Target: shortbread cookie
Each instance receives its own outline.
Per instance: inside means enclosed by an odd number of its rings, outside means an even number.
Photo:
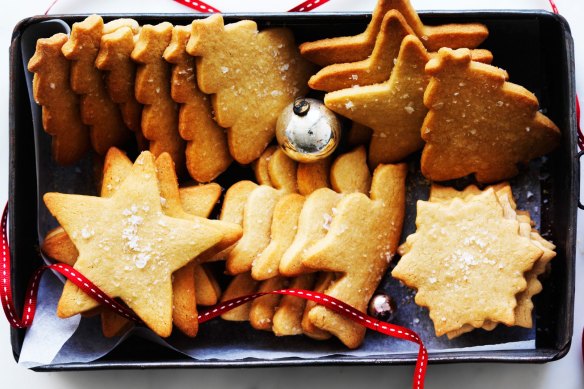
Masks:
[[[113,146],[105,156],[103,172],[104,170],[101,189],[101,197],[109,197],[115,193],[120,185],[129,174],[132,168],[132,163],[129,159],[123,152]],[[78,258],[79,253],[70,238],[62,227],[57,227],[49,232],[42,243],[41,249],[45,255],[58,261],[73,266]]]
[[[275,294],[269,294],[256,299],[252,302],[249,317],[250,324],[256,329],[261,330],[271,331],[272,327],[273,317],[282,297],[281,295]],[[288,280],[283,277],[273,277],[261,283],[257,292],[269,292],[274,290],[285,289],[288,285]]]
[[[345,63],[337,63],[324,68],[310,78],[309,85],[312,89],[321,90],[327,92],[359,86],[376,84],[386,81],[391,73],[397,58],[402,40],[408,35],[414,33],[399,12],[394,9],[386,13],[382,20],[380,30],[376,37],[374,46],[370,56],[360,61]]]
[[[271,157],[278,148],[278,146],[273,145],[267,147],[258,159],[253,162],[252,166],[256,180],[260,185],[264,185],[273,186],[270,179],[268,167]]]
[[[235,275],[221,297],[221,302],[227,301],[236,298],[255,293],[257,290],[259,285],[259,281],[254,280],[251,276],[250,272]],[[228,321],[248,321],[251,307],[251,301],[236,308],[234,308],[222,314],[221,318]]]
[[[331,161],[331,157],[326,157],[328,158],[320,159],[311,163],[299,163],[297,169],[297,177],[296,175],[298,189],[299,193],[306,196],[318,189],[330,187],[329,176]]]
[[[218,303],[221,296],[221,289],[217,280],[210,270],[204,265],[196,265],[194,269],[195,293],[197,305],[208,306],[212,306]]]
[[[396,162],[401,160],[408,155],[420,149],[423,145],[420,130],[427,111],[423,100],[424,92],[430,77],[423,71],[428,59],[428,55],[422,44],[416,37],[409,35],[402,42],[397,62],[388,81],[380,84],[331,92],[326,95],[324,100],[327,107],[336,112],[366,126],[371,128],[373,132],[369,149],[369,164],[372,169],[381,163]]]
[[[274,28],[258,32],[256,23],[249,20],[242,21],[224,26],[222,15],[216,14],[206,19],[193,21],[190,39],[187,46],[187,52],[197,58],[197,79],[199,87],[204,93],[213,94],[212,101],[217,123],[227,129],[229,149],[234,159],[240,163],[247,164],[258,158],[274,137],[277,118],[283,109],[297,97],[305,95],[308,90],[307,81],[314,68],[300,56],[291,31],[284,28]]]
[[[272,320],[272,330],[276,336],[287,336],[303,334],[302,324],[302,320],[307,300],[299,297],[286,295],[281,298]],[[315,279],[315,273],[309,273],[290,279],[289,288],[296,289],[313,290]]]
[[[284,253],[292,243],[296,234],[299,216],[305,200],[304,196],[292,193],[284,196],[279,199],[274,208],[271,229],[270,242],[266,247],[253,262],[251,271],[253,279],[260,280],[265,280],[279,275],[279,268],[281,259]]]
[[[243,236],[227,256],[226,269],[228,273],[233,275],[251,271],[253,262],[256,258],[268,245],[270,241],[271,231],[271,223],[275,205],[285,193],[268,186],[262,185],[255,189],[249,194],[244,208],[243,221]]]
[[[352,146],[365,145],[369,145],[371,140],[373,131],[368,127],[357,122],[353,122],[347,134],[346,138],[348,144]]]
[[[215,183],[210,183],[208,184],[191,186],[179,188],[179,194],[181,203],[184,211],[190,214],[203,217],[208,217],[219,200],[222,192],[221,186]]]
[[[172,293],[171,276],[173,272],[187,264],[201,252],[219,242],[223,236],[221,230],[205,219],[191,221],[165,216],[162,212],[153,155],[144,151],[135,163],[130,174],[112,197],[108,198],[50,193],[44,195],[45,203],[72,239],[80,253],[74,268],[81,272],[112,297],[119,297],[151,328],[160,336],[169,336],[172,329]],[[77,289],[71,290],[72,283],[67,282],[57,311],[60,317],[68,317],[95,307],[99,304]]]
[[[285,152],[279,147],[270,157],[268,164],[268,169],[271,186],[277,189],[292,193],[298,192],[297,179],[297,169],[298,163],[294,160],[287,156]]]
[[[302,261],[303,265],[316,270],[339,273],[342,275],[330,284],[325,293],[355,307],[362,312],[366,312],[368,303],[390,263],[392,257],[396,252],[400,237],[405,211],[405,180],[408,167],[404,164],[397,165],[380,165],[374,172],[371,189],[371,199],[361,193],[348,194],[338,203],[336,214],[333,218],[327,235],[308,249]],[[341,340],[348,348],[356,348],[362,343],[366,328],[319,305],[311,309],[308,316],[311,322],[317,327],[330,332]]]
[[[280,262],[279,273],[285,276],[296,276],[313,271],[304,266],[302,262],[306,251],[316,242],[324,238],[330,228],[330,224],[333,218],[333,210],[343,196],[330,189],[326,188],[322,188],[315,191],[306,198],[298,219],[298,227],[293,242],[283,255]]]
[[[102,35],[99,52],[95,61],[95,66],[103,72],[108,93],[112,101],[118,104],[125,125],[134,132],[139,149],[143,150],[148,148],[147,140],[143,137],[141,126],[142,105],[136,99],[134,93],[134,87],[136,71],[136,65],[131,58],[131,54],[134,48],[135,35],[139,32],[139,24],[133,20],[127,19],[132,24],[120,27],[109,33]],[[113,28],[115,20],[104,25],[104,30]]]
[[[185,157],[185,143],[179,135],[178,126],[178,108],[171,96],[171,82],[170,66],[164,59],[162,55],[171,41],[173,26],[166,21],[155,26],[147,25],[142,27],[131,55],[132,59],[138,63],[135,85],[135,95],[137,100],[144,105],[141,124],[144,135],[150,142],[150,150],[156,157],[166,151],[170,154],[180,173],[183,169]]]
[[[318,304],[313,301],[306,301],[305,307],[301,323],[303,333],[309,337],[318,340],[326,340],[332,337],[331,333],[323,330],[314,325],[309,318],[309,314],[312,308],[316,307]],[[326,272],[314,273],[317,274],[315,284],[313,289],[315,292],[324,293],[325,291],[336,277],[333,273]]]
[[[175,26],[172,33],[172,40],[164,52],[164,59],[173,65],[171,80],[171,95],[174,101],[180,104],[178,127],[180,136],[187,141],[186,148],[186,167],[192,178],[199,182],[208,182],[213,180],[228,168],[232,161],[227,144],[227,138],[224,130],[214,121],[210,98],[199,90],[195,76],[195,58],[190,56],[186,51],[186,45],[190,36],[190,26]]]
[[[87,151],[90,145],[88,128],[82,122],[79,111],[79,97],[74,93],[69,84],[70,74],[70,63],[63,55],[61,49],[68,39],[67,35],[60,33],[47,38],[37,40],[35,53],[28,62],[28,70],[34,73],[33,82],[33,94],[35,102],[42,106],[42,121],[44,130],[52,136],[52,157],[58,164],[67,165],[77,162]]]
[[[62,54],[71,61],[70,85],[72,90],[80,96],[80,109],[82,121],[90,128],[90,138],[92,146],[98,154],[103,155],[113,146],[120,146],[129,140],[130,133],[123,120],[118,106],[112,101],[107,93],[102,73],[95,67],[95,61],[99,51],[104,25],[102,18],[96,15],[91,15],[81,22],[73,24],[69,39],[62,47]]]
[[[358,192],[368,195],[371,185],[371,174],[367,165],[367,158],[366,151],[364,146],[360,146],[349,152],[341,155],[336,158],[331,167],[330,178],[332,188],[339,193],[351,193]]]
[[[438,26],[424,26],[408,0],[378,0],[370,22],[364,32],[355,36],[331,38],[312,42],[307,42],[300,45],[301,54],[309,60],[322,66],[338,63],[346,63],[360,61],[368,58],[371,54],[384,17],[389,10],[396,10],[400,12],[408,24],[429,51],[436,51],[442,47],[458,48],[462,47],[475,48],[487,38],[488,30],[484,25],[476,23],[466,24],[449,24]]]
[[[394,268],[392,275],[409,286],[417,289],[415,303],[429,308],[437,336],[458,330],[466,324],[478,329],[487,321],[515,325],[516,294],[526,289],[526,282],[523,275],[544,253],[526,238],[519,235],[519,223],[504,216],[503,211],[493,188],[489,188],[482,193],[465,200],[458,198],[446,203],[437,203],[418,201],[416,225],[416,233],[408,237],[409,249]]]
[[[425,177],[437,181],[449,180],[474,174],[478,182],[494,182],[515,176],[518,172],[518,165],[550,152],[559,144],[560,131],[552,121],[539,112],[537,97],[521,86],[507,82],[508,76],[504,70],[488,65],[472,62],[468,49],[451,50],[441,49],[438,57],[427,63],[426,72],[432,77],[424,96],[424,103],[429,110],[421,128],[422,137],[426,142],[421,161],[421,170]]]

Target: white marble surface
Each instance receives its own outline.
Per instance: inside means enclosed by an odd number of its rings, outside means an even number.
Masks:
[[[364,382],[372,388],[401,388],[411,386],[413,366],[377,367],[318,367],[255,369],[118,371],[61,373],[35,373],[17,365],[12,356],[7,322],[0,318],[0,361],[1,387],[8,388],[36,387],[49,389],[114,387],[135,388],[229,387],[262,389],[307,387],[322,388],[352,388],[362,386]],[[584,297],[581,292],[584,287],[584,233],[579,232],[578,237],[574,336],[571,350],[567,356],[559,361],[542,365],[480,364],[433,365],[428,368],[427,388],[449,388],[462,385],[468,388],[521,388],[540,389],[560,386],[564,388],[584,388],[584,380],[581,341],[584,318]],[[0,204],[5,204],[8,195],[8,49],[12,28],[21,18],[44,13],[52,0],[20,0],[2,3],[0,14],[0,39],[4,54],[0,63],[0,119],[0,133]],[[58,0],[51,13],[162,12],[190,12],[187,8],[170,0],[84,0]],[[487,0],[464,1],[448,0],[411,0],[417,9],[503,9],[507,8],[532,9],[551,9],[547,0]],[[576,48],[576,65],[584,63],[584,51],[581,45],[584,40],[584,1],[556,0],[560,12],[567,18],[571,26]],[[207,0],[222,11],[283,11],[297,4],[297,0],[283,0],[267,2],[257,0],[244,2],[240,0]],[[371,10],[376,0],[333,0],[318,10],[326,11],[349,10]],[[584,96],[581,66],[576,75],[578,95]],[[579,212],[579,230],[584,228],[583,212]]]

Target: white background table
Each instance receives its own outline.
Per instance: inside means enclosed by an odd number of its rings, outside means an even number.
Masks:
[[[4,388],[45,388],[50,389],[115,387],[132,388],[181,388],[185,387],[238,388],[354,388],[368,385],[372,388],[402,388],[411,386],[413,366],[325,367],[238,369],[119,371],[53,373],[35,373],[17,365],[12,356],[7,322],[0,316],[0,386]],[[459,386],[469,388],[523,388],[538,389],[559,387],[566,388],[584,388],[584,365],[582,359],[581,336],[584,325],[584,241],[584,212],[580,212],[576,265],[576,295],[574,333],[571,351],[562,360],[542,365],[484,364],[430,365],[426,382],[428,388],[450,388]],[[0,172],[0,205],[4,205],[8,197],[8,48],[13,26],[24,17],[45,13],[52,0],[13,0],[0,3],[0,45],[4,54],[0,63]],[[191,12],[188,8],[169,0],[59,0],[50,13]],[[547,0],[478,0],[472,1],[440,0],[411,0],[416,9],[547,9],[551,9]],[[576,46],[577,86],[579,96],[584,96],[583,72],[584,54],[584,1],[555,0],[558,8],[570,23]],[[283,11],[299,4],[299,0],[262,1],[258,0],[206,0],[211,4],[224,11]],[[318,11],[371,11],[376,0],[333,0]]]

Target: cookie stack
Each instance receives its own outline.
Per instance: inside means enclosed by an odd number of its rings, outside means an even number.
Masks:
[[[499,322],[509,326],[532,327],[532,297],[543,289],[537,277],[544,273],[546,266],[555,255],[553,244],[545,240],[534,229],[528,212],[517,210],[510,186],[506,183],[480,190],[473,185],[460,192],[453,189],[433,185],[429,201],[418,201],[417,229],[400,248],[401,258],[391,275],[417,290],[415,303],[428,308],[438,336],[446,334],[450,339],[477,328],[494,329]]]

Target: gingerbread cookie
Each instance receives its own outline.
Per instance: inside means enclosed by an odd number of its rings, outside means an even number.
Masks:
[[[42,106],[42,121],[44,130],[52,136],[52,157],[58,164],[67,165],[77,162],[86,152],[90,145],[88,129],[81,120],[79,109],[79,98],[69,86],[70,72],[70,63],[63,55],[61,49],[68,39],[66,34],[56,34],[49,38],[39,39],[36,44],[36,49],[28,64],[28,70],[34,73],[33,82],[33,93],[35,102]]]
[[[190,26],[175,26],[172,33],[172,40],[164,52],[164,59],[172,64],[171,87],[171,95],[174,101],[180,104],[178,127],[180,136],[187,141],[186,148],[186,167],[192,178],[199,182],[208,182],[213,180],[220,174],[226,170],[233,160],[229,153],[225,131],[214,121],[210,98],[199,90],[195,76],[195,59],[186,52],[186,45],[190,36]]]
[[[304,95],[308,91],[306,83],[314,68],[300,56],[291,31],[284,28],[274,28],[258,32],[256,22],[246,20],[224,26],[222,15],[216,14],[206,19],[193,21],[190,39],[187,46],[187,52],[197,58],[197,79],[199,87],[204,93],[213,94],[212,101],[217,123],[227,129],[229,149],[234,159],[240,163],[247,164],[258,158],[273,138],[277,118],[281,111],[298,97]]]

